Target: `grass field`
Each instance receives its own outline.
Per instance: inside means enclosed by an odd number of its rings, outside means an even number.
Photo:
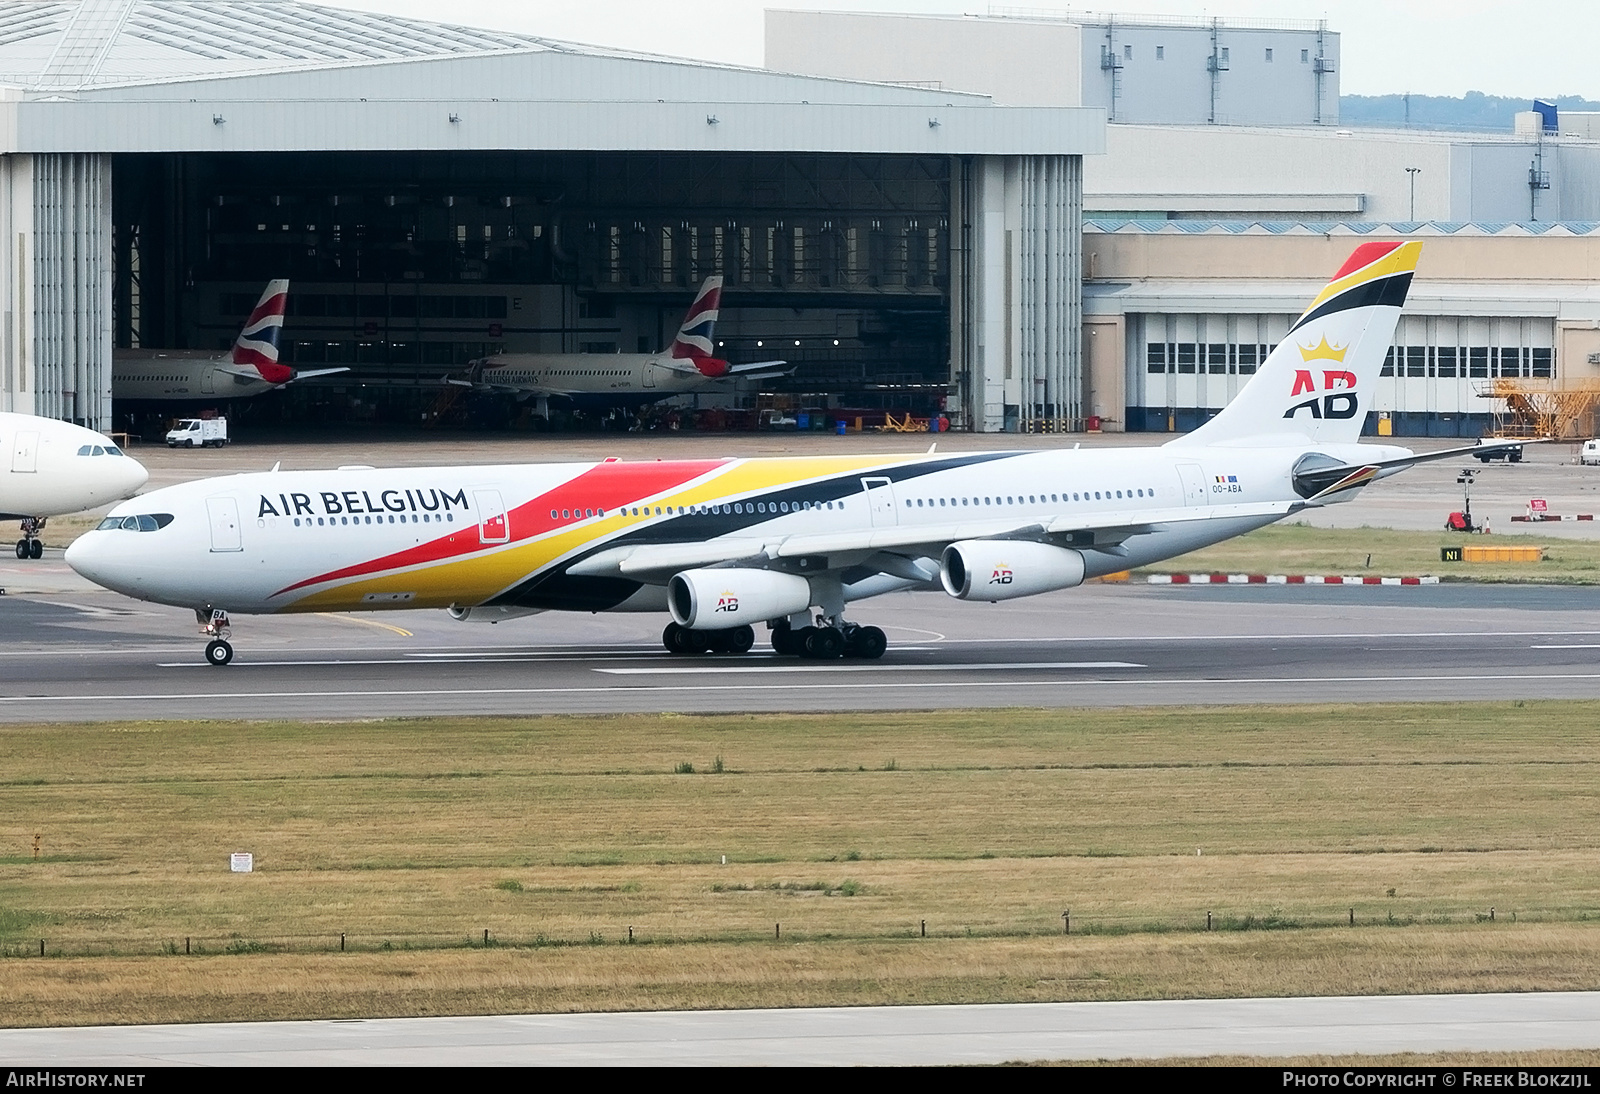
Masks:
[[[1008,711],[782,716],[386,720],[352,724],[241,722],[13,726],[0,729],[0,1009],[9,1025],[610,1008],[1600,988],[1600,790],[1592,729],[1600,704],[1522,703],[1075,712]],[[254,852],[255,874],[228,873],[230,851]]]
[[[1479,581],[1578,584],[1600,584],[1600,540],[1542,538],[1535,534],[1501,535],[1466,535],[1378,528],[1326,529],[1295,523],[1282,523],[1149,567],[1139,573],[1184,573],[1203,572],[1354,575],[1367,574],[1394,576],[1433,574],[1447,578]],[[1487,546],[1544,546],[1546,559],[1538,563],[1441,563],[1441,546]]]

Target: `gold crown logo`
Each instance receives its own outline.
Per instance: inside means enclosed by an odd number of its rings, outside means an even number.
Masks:
[[[1308,362],[1312,360],[1330,360],[1342,362],[1349,346],[1335,347],[1328,344],[1325,334],[1318,345],[1309,348],[1299,347],[1303,362]]]

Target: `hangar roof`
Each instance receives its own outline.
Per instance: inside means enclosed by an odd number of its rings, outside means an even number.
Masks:
[[[981,155],[1078,155],[1104,151],[1104,112],[1098,109],[999,107],[984,95],[796,75],[588,46],[519,34],[369,14],[291,0],[7,0],[0,11],[0,137],[0,152],[65,152],[541,149],[737,152],[840,152]]]
[[[357,62],[434,57],[514,50],[606,51],[523,35],[389,17],[310,4],[249,0],[13,0],[0,7],[0,81],[42,91],[201,76],[274,71]]]

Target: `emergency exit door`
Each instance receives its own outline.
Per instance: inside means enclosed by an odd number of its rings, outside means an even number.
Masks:
[[[474,490],[474,501],[479,514],[480,543],[497,544],[509,542],[509,529],[508,518],[501,495],[496,489]]]
[[[243,550],[238,506],[235,497],[213,497],[206,500],[210,526],[212,552],[234,552]]]

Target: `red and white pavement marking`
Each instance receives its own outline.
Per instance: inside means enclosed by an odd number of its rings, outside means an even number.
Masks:
[[[1438,584],[1440,579],[1436,576],[1381,577],[1375,576],[1305,575],[1277,575],[1212,573],[1208,574],[1154,574],[1147,577],[1148,584],[1272,584],[1337,585],[1427,585]]]

